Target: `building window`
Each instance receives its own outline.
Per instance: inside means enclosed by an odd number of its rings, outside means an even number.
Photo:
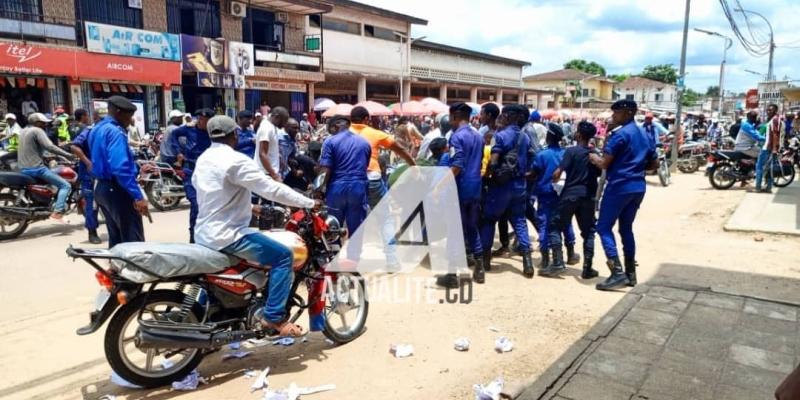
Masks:
[[[657,102],[659,102],[663,101],[663,94],[660,93],[656,93],[655,95],[655,99],[653,99]]]
[[[596,89],[591,89],[591,97],[595,97],[596,95]]]
[[[393,30],[375,26],[366,24],[364,26],[364,36],[370,37],[392,41],[398,41]]]
[[[588,97],[589,95],[589,89],[582,89],[582,97]]]
[[[75,0],[77,16],[77,18],[81,20],[132,28],[143,28],[143,21],[142,10],[128,7],[128,0],[108,0],[104,1],[88,0]]]
[[[321,16],[317,14],[318,15],[309,15],[309,26],[312,28],[320,28],[321,26]]]
[[[284,51],[285,28],[284,24],[276,21],[275,13],[255,8],[250,8],[246,18],[242,21],[243,27],[243,41],[252,43],[257,47],[265,48],[273,50]]]
[[[626,100],[634,101],[635,99],[635,95],[633,94],[626,94],[625,97]]]
[[[220,8],[220,2],[216,1],[202,0],[167,0],[167,12],[168,32],[178,34],[185,34],[204,37],[217,38],[221,36]]]
[[[41,6],[40,0],[5,0],[0,3],[0,18],[6,18],[15,20],[34,21],[41,21],[42,17]]]
[[[336,31],[358,35],[361,35],[361,25],[357,23],[342,20],[331,18],[322,18],[322,28],[328,30]]]

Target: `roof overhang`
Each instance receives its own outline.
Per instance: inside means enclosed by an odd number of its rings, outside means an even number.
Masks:
[[[329,3],[316,0],[249,0],[248,2],[250,6],[303,15],[316,14],[323,14],[331,12],[334,7]]]
[[[786,100],[790,102],[795,102],[800,101],[800,87],[788,87],[790,88],[785,88],[781,89],[781,92]]]

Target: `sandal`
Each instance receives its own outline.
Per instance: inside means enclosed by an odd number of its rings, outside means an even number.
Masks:
[[[262,317],[258,318],[258,323],[261,327],[261,329],[267,330],[271,330],[277,332],[277,335],[281,337],[302,337],[305,333],[302,327],[285,320],[280,322],[275,323],[268,321]]]

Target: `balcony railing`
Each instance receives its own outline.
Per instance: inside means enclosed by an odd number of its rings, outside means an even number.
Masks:
[[[3,1],[12,1],[10,5],[4,4],[0,11],[0,36],[24,41],[32,40],[55,39],[69,41],[80,41],[82,36],[82,24],[74,19],[52,17],[46,16],[36,10],[31,10],[24,8],[29,2],[10,0]]]

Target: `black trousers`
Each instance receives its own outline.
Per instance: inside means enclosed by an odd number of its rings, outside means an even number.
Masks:
[[[120,243],[131,242],[141,242],[145,241],[142,216],[133,208],[134,199],[123,188],[114,181],[98,180],[94,190],[95,200],[103,214],[105,218],[108,232],[108,237],[109,249]]]
[[[589,260],[594,254],[594,242],[596,230],[595,207],[595,202],[593,198],[587,197],[559,199],[558,205],[553,217],[550,221],[548,228],[549,240],[550,248],[560,248],[562,245],[562,233],[571,222],[573,217],[577,220],[583,242],[584,257]]]

